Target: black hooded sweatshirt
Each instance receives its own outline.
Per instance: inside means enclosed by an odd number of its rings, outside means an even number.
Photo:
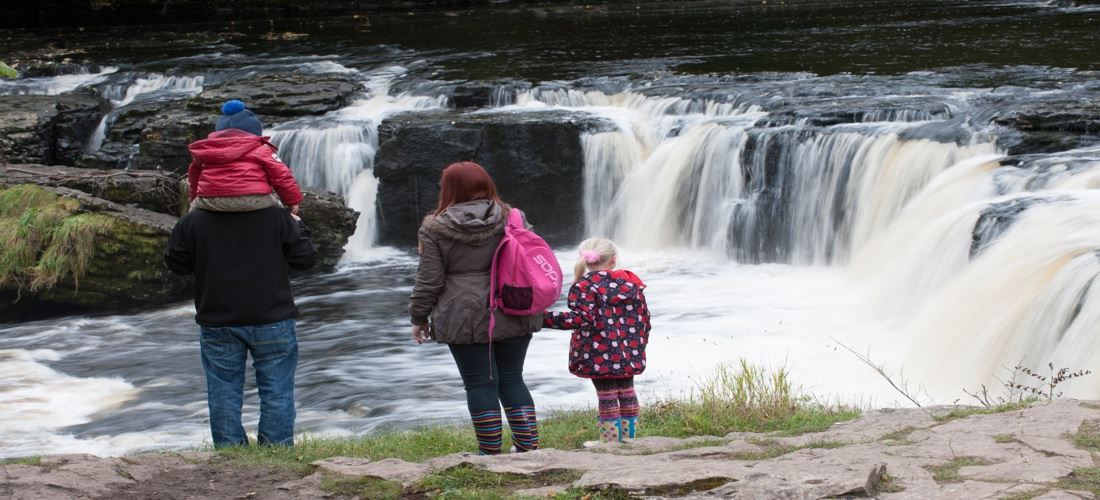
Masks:
[[[305,225],[296,220],[283,208],[273,207],[249,212],[215,212],[197,209],[183,216],[172,231],[164,257],[167,265],[173,272],[183,275],[194,274],[196,283],[195,294],[197,324],[208,327],[263,325],[294,318],[298,313],[290,290],[289,271],[310,269],[316,263],[316,250]]]

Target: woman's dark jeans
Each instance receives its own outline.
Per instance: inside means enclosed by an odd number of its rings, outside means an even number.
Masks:
[[[466,392],[468,406],[471,414],[492,410],[498,410],[502,407],[533,406],[533,399],[523,379],[522,373],[527,350],[533,336],[527,335],[493,342],[491,365],[489,344],[448,344],[460,372]]]

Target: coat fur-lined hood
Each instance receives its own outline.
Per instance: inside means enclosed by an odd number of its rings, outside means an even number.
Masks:
[[[440,215],[430,214],[423,221],[420,231],[436,239],[447,239],[471,245],[483,245],[502,232],[506,223],[506,209],[496,202],[489,200],[474,200],[453,205]]]

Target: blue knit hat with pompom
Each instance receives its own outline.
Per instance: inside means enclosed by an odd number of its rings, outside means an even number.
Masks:
[[[263,129],[262,124],[258,118],[248,109],[242,101],[234,99],[225,102],[221,108],[222,116],[220,116],[216,124],[216,130],[235,129],[242,130],[258,136],[262,135]]]

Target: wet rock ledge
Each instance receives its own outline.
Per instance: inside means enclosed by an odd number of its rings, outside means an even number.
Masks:
[[[0,322],[15,321],[65,314],[116,312],[180,301],[189,297],[191,281],[171,274],[162,262],[163,249],[187,197],[178,175],[155,171],[96,170],[24,164],[0,166],[0,312]],[[311,228],[320,254],[318,271],[331,270],[338,262],[355,227],[357,212],[346,208],[338,195],[308,190],[301,206],[303,219]]]
[[[0,492],[14,498],[429,498],[440,493],[441,476],[482,477],[512,498],[545,498],[564,492],[559,498],[580,498],[600,492],[602,498],[744,498],[749,499],[844,498],[923,499],[936,498],[1012,498],[1075,499],[1092,498],[1100,488],[1100,469],[1092,456],[1100,442],[1100,403],[1062,400],[1021,409],[949,407],[873,411],[856,420],[836,424],[826,431],[791,437],[750,433],[682,439],[647,437],[620,447],[572,451],[546,449],[535,452],[488,457],[462,453],[412,463],[399,460],[335,457],[315,461],[303,475],[285,469],[252,465],[235,465],[213,453],[148,454],[116,458],[73,455],[32,458],[0,466]]]

